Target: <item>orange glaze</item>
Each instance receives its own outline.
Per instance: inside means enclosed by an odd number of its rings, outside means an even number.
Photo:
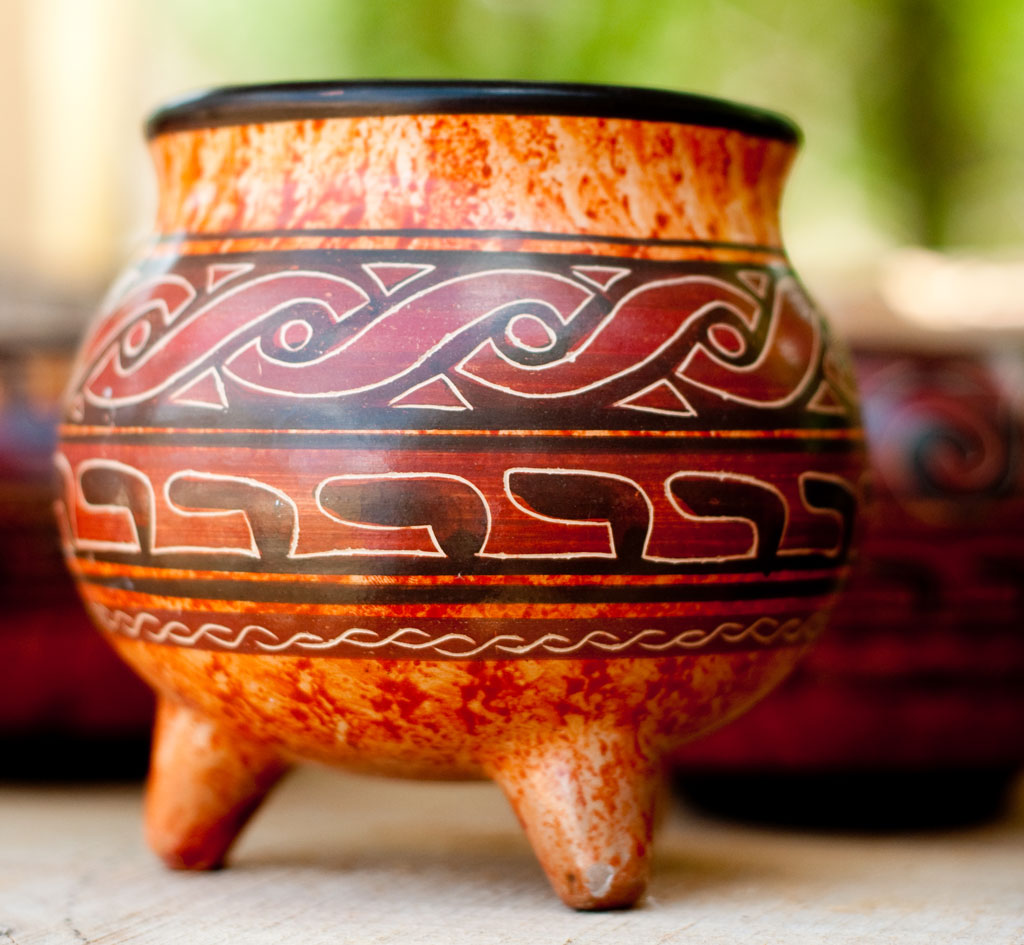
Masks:
[[[182,131],[161,135],[150,144],[160,187],[158,234],[253,234],[232,239],[230,250],[256,250],[261,231],[291,230],[293,240],[306,229],[511,231],[574,235],[574,240],[543,251],[588,252],[585,235],[737,243],[780,249],[777,200],[793,155],[793,145],[731,130],[622,119],[486,115],[413,115],[324,119]],[[394,248],[465,248],[465,244],[435,247],[392,236]],[[602,255],[635,255],[638,247],[601,244]],[[328,238],[321,238],[317,248],[332,248]]]
[[[236,733],[240,740],[268,744],[292,758],[310,758],[367,772],[413,777],[458,778],[485,776],[504,756],[555,737],[567,727],[631,732],[645,748],[644,756],[659,756],[667,747],[719,725],[754,702],[786,675],[804,647],[672,658],[563,660],[468,661],[341,659],[220,653],[169,647],[110,637],[117,650],[160,694],[194,707]]]

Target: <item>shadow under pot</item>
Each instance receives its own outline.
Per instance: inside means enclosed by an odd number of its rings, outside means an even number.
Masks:
[[[818,644],[785,684],[739,721],[675,753],[676,783],[683,796],[705,808],[735,816],[795,824],[881,828],[922,827],[973,821],[999,812],[1024,756],[1024,356],[1012,350],[987,353],[865,348],[855,352],[873,486],[865,517],[863,540],[849,585]]]

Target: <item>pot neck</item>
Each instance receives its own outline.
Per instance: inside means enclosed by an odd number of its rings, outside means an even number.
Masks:
[[[157,234],[209,242],[215,250],[226,240],[302,240],[312,248],[386,245],[395,248],[460,248],[467,239],[476,247],[663,258],[733,248],[743,252],[781,253],[778,213],[781,191],[797,144],[736,129],[624,118],[499,114],[416,114],[315,118],[172,130],[157,133],[150,142],[160,187]]]

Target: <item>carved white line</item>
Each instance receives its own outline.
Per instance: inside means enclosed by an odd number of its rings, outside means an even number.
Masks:
[[[621,310],[631,302],[636,295],[655,289],[695,282],[721,286],[731,295],[748,296],[731,284],[701,275],[695,275],[648,282],[635,288],[622,298],[580,345],[558,360],[541,365],[524,365],[513,362],[497,348],[490,339],[484,341],[456,366],[455,370],[477,382],[513,396],[531,399],[552,399],[578,395],[596,389],[635,372],[658,357],[686,331],[691,322],[701,317],[710,309],[721,307],[728,308],[746,321],[748,317],[724,298],[710,301],[693,311],[661,345],[645,357],[626,368],[580,387],[556,393],[527,393],[486,379],[466,369],[469,361],[483,348],[490,346],[494,355],[521,371],[553,371],[580,358],[615,318]]]
[[[736,366],[722,360],[710,347],[696,346],[676,369],[675,374],[689,383],[717,394],[726,399],[755,407],[767,409],[783,407],[793,402],[800,394],[816,371],[823,342],[820,318],[810,303],[799,290],[796,280],[791,277],[783,277],[777,282],[768,331],[760,354],[756,361],[744,367]],[[787,292],[791,288],[793,293],[790,299],[810,324],[813,332],[813,344],[808,360],[808,366],[789,394],[772,401],[757,400],[741,396],[731,391],[695,380],[687,375],[687,368],[698,350],[704,350],[710,358],[730,372],[738,374],[753,374],[762,370],[774,347],[781,320],[781,311]]]
[[[771,645],[782,639],[791,644],[811,639],[816,635],[822,621],[813,617],[807,619],[793,618],[781,624],[776,618],[762,617],[747,627],[735,622],[725,622],[710,632],[687,630],[661,643],[640,643],[645,650],[662,651],[679,647],[705,647],[719,637],[730,643],[739,643],[751,640],[765,646]]]
[[[551,350],[557,342],[557,337],[548,325],[535,315],[531,313],[522,313],[511,318],[506,326],[505,337],[507,341],[524,351],[531,353],[540,353]],[[540,326],[546,335],[546,342],[540,346],[530,344],[519,337],[516,331],[516,325],[531,324]]]
[[[645,629],[624,640],[605,630],[592,631],[574,643],[566,636],[559,634],[549,634],[521,647],[498,646],[498,649],[523,654],[539,649],[555,654],[567,654],[578,651],[588,645],[597,647],[607,652],[619,652],[632,646],[649,636],[664,636],[664,631],[653,629]]]
[[[592,631],[575,642],[563,634],[551,633],[528,643],[516,634],[498,634],[478,644],[466,634],[448,633],[432,638],[429,633],[414,627],[403,627],[385,636],[367,628],[351,627],[333,637],[326,639],[302,630],[283,640],[268,628],[250,623],[237,632],[222,624],[206,621],[193,630],[177,618],[163,623],[152,614],[141,612],[134,615],[93,602],[89,607],[96,622],[106,631],[153,643],[194,646],[200,643],[212,644],[224,650],[238,650],[249,637],[259,637],[252,642],[260,651],[270,654],[291,650],[325,652],[345,644],[369,651],[391,646],[417,653],[432,651],[438,655],[459,658],[472,658],[492,649],[516,655],[525,655],[538,651],[562,657],[590,646],[608,653],[620,653],[635,647],[653,653],[663,654],[673,651],[691,652],[703,649],[720,639],[732,645],[751,643],[759,646],[792,645],[809,642],[817,636],[824,623],[824,615],[817,613],[805,619],[792,618],[783,622],[771,617],[760,617],[748,626],[729,620],[708,631],[694,628],[669,636],[664,630],[644,629],[622,639],[607,630]],[[453,643],[465,643],[472,648],[451,648]]]
[[[572,267],[572,272],[581,279],[603,290],[607,290],[619,280],[630,274],[631,270],[626,268],[598,265],[589,265]],[[600,274],[604,279],[593,278],[590,273]]]
[[[826,377],[820,383],[815,393],[807,403],[807,410],[812,412],[835,416],[848,416],[848,410],[837,397],[832,383]],[[832,403],[828,402],[830,398],[834,399]]]
[[[206,546],[186,545],[154,547],[154,554],[185,553],[212,554],[240,554],[248,557],[259,558],[260,554],[246,509],[208,509],[183,507],[169,497],[172,484],[181,480],[197,480],[214,483],[236,483],[273,494],[277,500],[291,509],[293,523],[289,557],[293,556],[299,540],[299,519],[296,503],[284,492],[254,478],[205,472],[188,469],[179,471],[168,477],[164,484],[163,493],[167,508],[174,514],[181,516],[213,519],[222,518],[241,517],[245,524],[249,538],[249,546]]]
[[[155,356],[178,337],[178,332],[172,332],[159,339],[137,364],[125,372],[116,357],[117,351],[109,346],[91,366],[92,370],[85,380],[85,395],[91,402],[104,406],[118,406],[134,404],[144,401],[182,380],[195,366],[195,361],[186,362],[178,371],[169,374],[156,385],[138,394],[120,397],[98,397],[89,390],[90,382],[110,364],[119,378],[125,378]],[[333,316],[338,323],[368,302],[365,292],[349,280],[328,273],[309,270],[290,270],[283,273],[278,272],[254,278],[225,292],[199,308],[180,324],[179,330],[203,317],[206,313],[240,293],[251,292],[254,286],[279,281],[305,278],[326,279],[357,293],[363,300],[342,312],[333,312]],[[254,325],[267,320],[280,311],[301,303],[324,305],[325,299],[297,295],[267,309],[233,331],[223,336],[207,351],[202,354],[204,358],[222,349],[238,337],[251,330]],[[175,319],[185,307],[181,306],[174,315]],[[165,315],[165,322],[170,325],[170,319]],[[193,295],[195,290],[186,282]]]
[[[696,412],[672,383],[664,379],[656,381],[640,390],[617,402],[613,406],[650,413],[674,417],[685,416],[697,416]],[[634,401],[662,387],[666,388],[669,392],[679,403],[679,409],[672,409],[647,406]]]
[[[170,395],[169,400],[175,404],[198,407],[220,411],[225,410],[228,406],[228,402],[224,383],[215,367],[211,367]],[[189,392],[195,390],[207,377],[212,381],[217,398],[216,402],[188,396]]]
[[[448,411],[455,411],[472,410],[473,408],[453,382],[443,374],[438,374],[410,388],[391,400],[388,405],[395,408],[416,409],[432,409]],[[443,382],[451,393],[463,405],[453,404],[448,405],[417,403],[400,403],[399,401],[407,397],[411,394],[437,381]]]
[[[138,638],[147,624],[154,624],[159,627],[161,621],[153,615],[146,612],[138,612],[133,616],[122,610],[112,610],[99,603],[92,602],[88,605],[93,616],[103,629],[132,638]]]
[[[830,481],[849,493],[854,502],[858,501],[858,491],[855,485],[845,478],[839,475],[811,470],[801,473],[798,478],[799,488],[801,501],[807,511],[814,515],[826,515],[836,520],[839,526],[839,538],[836,544],[830,549],[800,549],[796,551],[787,551],[788,554],[814,552],[823,554],[827,557],[834,558],[838,556],[842,548],[844,540],[849,537],[844,532],[849,525],[838,510],[813,505],[809,502],[806,492],[807,481],[811,479]]]
[[[519,501],[511,490],[510,477],[513,473],[524,473],[550,475],[586,476],[616,480],[626,483],[635,488],[648,507],[648,525],[643,557],[647,557],[646,551],[651,535],[654,511],[653,504],[641,486],[634,480],[620,474],[582,469],[513,467],[506,470],[503,475],[504,491],[510,502],[523,513],[538,520],[574,527],[591,528],[604,528],[607,536],[609,552],[509,553],[486,552],[486,542],[480,556],[501,559],[540,559],[615,558],[617,554],[611,523],[607,521],[583,521],[553,517],[532,510]]]
[[[741,516],[726,515],[716,516],[699,516],[683,509],[671,491],[671,483],[678,479],[693,479],[746,482],[771,491],[779,497],[784,509],[784,521],[780,544],[784,541],[789,527],[789,506],[784,496],[776,486],[749,475],[722,471],[714,472],[700,472],[680,471],[668,477],[664,483],[664,492],[669,502],[679,515],[687,520],[699,523],[722,522],[739,522],[750,526],[753,538],[750,548],[745,553],[707,557],[651,557],[651,560],[668,563],[722,562],[727,561],[752,559],[756,557],[759,550],[760,538],[759,531],[752,520]]]
[[[416,628],[408,627],[397,630],[382,639],[376,632],[362,628],[351,628],[333,638],[325,640],[314,635],[301,632],[282,642],[273,645],[256,642],[260,649],[269,652],[277,652],[297,646],[314,651],[323,651],[331,649],[343,643],[370,650],[392,645],[414,651],[433,650],[441,655],[466,657],[475,656],[503,640],[519,640],[523,638],[512,635],[500,635],[468,650],[464,649],[454,650],[445,648],[446,644],[457,642],[473,645],[473,639],[465,634],[449,633],[433,639],[425,632]],[[413,637],[416,642],[410,641],[408,637]]]
[[[313,336],[313,331],[308,321],[301,319],[292,319],[280,326],[274,336],[274,343],[286,350],[293,353],[298,352],[309,343]],[[302,337],[290,338],[289,334],[295,334],[296,330]]]
[[[101,358],[112,342],[124,328],[144,312],[157,310],[168,327],[192,302],[197,294],[191,283],[177,274],[169,273],[133,284],[139,277],[139,270],[129,270],[123,279],[117,281],[108,293],[101,307],[100,323],[117,309],[122,300],[131,293],[140,292],[148,285],[155,287],[171,284],[177,285],[185,291],[184,301],[171,312],[165,300],[157,296],[152,297],[126,311],[123,316],[107,326],[100,336],[87,344],[88,349],[99,352]],[[77,364],[68,385],[68,390],[77,390],[85,381],[87,373],[94,367],[94,361],[84,361]]]
[[[106,513],[120,519],[129,527],[134,539],[128,542],[80,538],[76,513],[72,512],[74,527],[74,547],[81,551],[104,551],[138,553],[152,549],[143,549],[141,537],[131,510],[125,505],[99,503],[95,504],[87,501],[82,488],[82,476],[92,469],[105,469],[122,473],[142,484],[147,492],[148,502],[150,544],[154,533],[155,501],[154,491],[148,476],[140,470],[117,460],[101,458],[91,458],[81,462],[74,477],[76,503],[89,510]]]
[[[209,294],[229,281],[249,272],[256,267],[254,263],[223,263],[207,265],[206,290]]]
[[[184,509],[171,500],[169,492],[172,483],[180,479],[189,478],[212,482],[235,482],[271,493],[281,502],[291,508],[293,523],[289,557],[298,557],[294,553],[299,541],[299,520],[296,503],[285,493],[261,481],[247,477],[211,473],[188,469],[172,473],[164,483],[162,494],[166,509],[172,514],[184,517],[224,518],[241,516],[249,536],[249,546],[169,545],[159,544],[157,532],[165,530],[158,523],[156,494],[151,481],[142,471],[116,460],[106,459],[88,459],[80,463],[73,481],[77,482],[76,498],[86,509],[103,511],[121,518],[129,527],[134,537],[133,543],[81,538],[78,533],[77,521],[74,517],[74,548],[83,551],[107,551],[136,553],[149,552],[155,556],[186,552],[205,555],[237,554],[255,558],[261,557],[245,509]],[[114,504],[96,504],[87,502],[82,491],[81,482],[82,476],[91,469],[106,469],[121,472],[131,477],[144,487],[147,497],[150,541],[148,548],[143,548],[134,517],[128,507]]]
[[[374,281],[385,295],[390,295],[417,279],[435,270],[436,266],[431,264],[421,265],[406,263],[396,263],[378,262],[380,263],[365,264],[361,267]],[[395,269],[406,270],[413,269],[417,270],[402,280],[389,286],[381,278],[376,271],[382,269]]]
[[[763,297],[765,294],[771,278],[768,272],[761,270],[743,270],[738,273],[739,279],[754,291],[758,296]]]
[[[70,462],[64,454],[58,451],[53,454],[53,462],[57,475],[59,491],[54,504],[61,547],[66,556],[73,554],[75,547],[73,518],[76,496],[74,473]]]
[[[239,633],[224,625],[208,622],[203,623],[194,631],[180,620],[172,620],[161,625],[158,618],[146,612],[140,612],[133,616],[122,610],[112,610],[101,604],[93,602],[89,605],[93,617],[104,630],[148,642],[186,646],[192,646],[204,639],[211,639],[225,649],[236,650],[251,635],[261,635],[276,641],[278,636],[268,629],[254,624],[246,625]]]
[[[145,318],[136,322],[126,334],[122,342],[124,353],[130,357],[135,357],[143,350],[152,333],[152,323]]]
[[[849,416],[848,402],[857,400],[856,384],[851,375],[852,369],[843,363],[842,357],[833,346],[825,352],[823,359],[823,378],[813,396],[806,406],[808,410],[825,414],[844,416]],[[862,387],[867,378],[861,378]],[[828,402],[831,397],[832,403]]]
[[[379,557],[404,556],[427,557],[447,557],[437,541],[432,525],[390,526],[345,520],[326,508],[322,501],[322,490],[331,483],[349,481],[442,480],[457,482],[470,488],[479,498],[485,511],[486,521],[486,535],[482,547],[485,547],[491,533],[493,521],[490,506],[482,491],[466,478],[454,474],[409,472],[391,472],[376,474],[340,474],[321,481],[313,493],[318,510],[329,519],[351,527],[373,531],[422,531],[427,534],[435,550],[427,551],[414,549],[405,551],[362,548],[331,549],[327,551],[306,553],[293,556],[299,559],[338,556],[368,556]]]
[[[313,392],[289,391],[264,386],[239,376],[231,370],[229,363],[258,342],[254,341],[235,352],[224,362],[223,370],[238,383],[251,389],[274,395],[306,399],[329,398],[366,392],[390,383],[412,372],[430,357],[472,326],[486,320],[499,310],[532,301],[550,308],[564,324],[568,325],[595,296],[587,291],[586,298],[567,316],[563,317],[551,303],[542,299],[520,299],[502,302],[473,319],[462,324],[448,333],[412,362],[393,374],[360,386]],[[429,294],[439,292],[452,285],[486,276],[498,276],[511,274],[537,276],[562,282],[580,291],[584,291],[578,282],[557,274],[538,270],[514,269],[497,269],[484,272],[468,273],[430,286],[405,298],[396,306],[383,312],[341,345],[331,349],[318,358],[295,364],[284,362],[274,362],[277,367],[298,370],[320,364],[333,358],[358,342],[368,333],[377,329],[385,320]]]

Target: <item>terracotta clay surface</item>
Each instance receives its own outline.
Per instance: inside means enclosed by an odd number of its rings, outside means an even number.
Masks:
[[[588,234],[606,256],[605,236],[621,236],[664,241],[730,242],[778,249],[779,183],[794,156],[792,144],[727,129],[621,119],[532,115],[404,115],[243,125],[170,133],[157,137],[152,149],[162,191],[157,224],[161,233],[202,235],[216,246],[227,232],[243,240],[231,242],[234,249],[255,247],[258,234],[281,231],[276,248],[315,245],[330,248],[458,248],[468,241],[473,249],[492,231],[509,231],[506,238],[493,237],[493,244],[549,252],[552,240],[530,237],[562,233],[586,253]],[[657,244],[629,248],[625,254],[674,257]],[[333,230],[303,244],[301,231]],[[372,230],[396,231],[393,236],[361,235]]]
[[[151,842],[173,866],[211,867],[287,761],[304,758],[412,777],[491,777],[503,786],[560,897],[578,909],[630,905],[644,890],[661,761],[674,746],[740,712],[783,677],[817,634],[843,580],[861,474],[860,441],[851,377],[778,245],[776,206],[793,147],[789,126],[761,135],[731,125],[541,114],[431,114],[425,105],[418,114],[274,120],[217,114],[217,127],[163,127],[151,142],[162,185],[158,232],[89,328],[69,393],[57,464],[62,482],[60,512],[69,563],[94,621],[162,699],[147,813]]]

